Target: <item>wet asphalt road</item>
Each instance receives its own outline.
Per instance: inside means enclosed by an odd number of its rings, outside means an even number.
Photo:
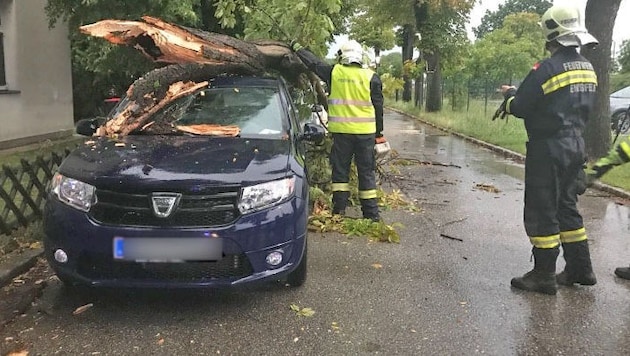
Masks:
[[[389,223],[399,223],[400,244],[372,243],[361,237],[351,238],[334,234],[310,234],[309,239],[309,276],[305,285],[297,290],[274,284],[243,290],[211,291],[102,291],[95,293],[69,293],[53,282],[45,289],[43,298],[26,313],[0,332],[0,355],[21,345],[33,355],[128,355],[458,355],[479,354],[502,355],[630,355],[630,282],[613,277],[614,267],[630,264],[630,216],[627,206],[601,192],[589,190],[581,199],[580,207],[584,215],[598,284],[592,287],[561,288],[555,297],[512,290],[508,281],[532,268],[529,242],[522,225],[523,167],[489,150],[413,122],[397,113],[386,112],[386,137],[402,157],[454,165],[417,165],[400,167],[399,179],[384,188],[399,189],[422,208],[422,212],[386,211],[382,214]],[[315,315],[308,317],[295,315],[290,305],[314,309]],[[90,302],[94,306],[75,316],[75,309]],[[498,193],[476,188],[477,183],[497,188]],[[564,266],[560,257],[558,271]]]

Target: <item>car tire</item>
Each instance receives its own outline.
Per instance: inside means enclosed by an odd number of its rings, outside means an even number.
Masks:
[[[302,258],[296,269],[289,273],[286,280],[286,284],[292,287],[299,287],[303,285],[306,280],[307,274],[307,253],[308,247],[306,239],[305,241],[305,245]]]
[[[625,118],[626,112],[626,110],[622,110],[614,113],[611,117],[611,128],[613,132],[617,132],[617,128],[619,124],[623,125],[620,128],[619,133],[622,134],[627,134],[630,129],[630,120],[629,120]]]

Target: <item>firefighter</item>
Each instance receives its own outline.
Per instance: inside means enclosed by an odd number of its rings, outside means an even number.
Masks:
[[[294,42],[290,44],[292,48],[309,69],[318,75],[329,87],[328,102],[328,130],[332,135],[333,143],[330,155],[330,162],[332,169],[333,214],[344,215],[350,195],[349,177],[352,159],[357,167],[359,187],[358,191],[363,217],[375,221],[380,221],[376,185],[374,145],[386,142],[383,133],[383,97],[381,80],[375,72],[363,66],[364,57],[362,46],[353,39],[340,46],[337,56],[337,64],[331,65],[315,56],[311,51]]]
[[[630,137],[626,137],[624,140],[610,150],[607,155],[597,160],[592,167],[587,168],[586,172],[589,184],[598,179],[614,167],[624,164],[630,161]],[[618,277],[628,280],[630,280],[630,267],[617,267],[614,272]]]
[[[534,268],[523,276],[511,279],[511,285],[519,289],[553,295],[557,293],[557,285],[595,285],[596,279],[592,267],[586,233],[582,217],[577,208],[578,194],[583,193],[585,179],[583,167],[586,161],[582,132],[594,106],[597,87],[597,77],[590,62],[578,53],[581,46],[595,46],[598,42],[583,26],[579,9],[570,5],[554,5],[542,15],[541,26],[546,39],[545,48],[551,53],[550,57],[535,64],[518,89],[512,86],[502,86],[505,100],[501,106],[506,113],[523,119],[528,136],[525,170],[524,224],[526,232],[533,246]],[[566,263],[564,271],[556,275],[556,262],[561,245]]]

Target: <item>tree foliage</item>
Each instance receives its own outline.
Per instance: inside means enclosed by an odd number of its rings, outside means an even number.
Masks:
[[[477,39],[481,39],[487,34],[501,27],[505,19],[508,15],[523,12],[533,13],[541,15],[550,7],[552,6],[552,2],[545,0],[508,0],[504,3],[499,5],[497,11],[491,11],[487,10],[481,21],[481,24],[472,30]]]
[[[372,14],[368,12],[364,12],[352,17],[350,21],[351,23],[349,27],[350,33],[350,37],[367,46],[374,49],[375,56],[380,56],[380,52],[383,50],[388,50],[394,47],[395,43],[395,33],[392,25],[381,23],[374,23]]]
[[[624,40],[621,46],[620,53],[618,59],[619,64],[621,67],[620,73],[630,73],[630,40]]]
[[[481,39],[475,42],[466,63],[466,71],[474,78],[486,78],[496,81],[521,81],[529,71],[534,63],[542,57],[544,39],[538,24],[540,18],[537,14],[527,13],[517,13],[519,14],[508,15],[500,28],[489,33]]]

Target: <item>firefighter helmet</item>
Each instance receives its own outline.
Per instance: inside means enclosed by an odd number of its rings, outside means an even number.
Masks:
[[[574,6],[564,5],[554,5],[543,14],[541,21],[541,25],[547,42],[556,41],[563,46],[570,47],[575,47],[587,45],[594,45],[598,44],[597,39],[588,33],[582,22],[581,14],[578,8]]]
[[[350,40],[340,46],[338,53],[338,59],[341,64],[349,64],[354,63],[362,65],[363,63],[363,48],[358,42],[354,40]]]

